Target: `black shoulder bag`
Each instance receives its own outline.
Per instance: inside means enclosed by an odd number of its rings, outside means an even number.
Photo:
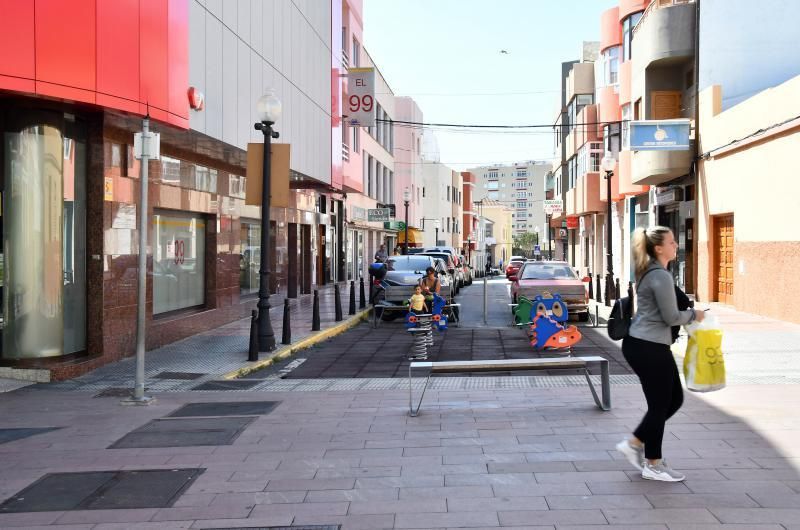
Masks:
[[[612,340],[620,340],[627,337],[632,318],[633,306],[633,300],[629,297],[622,297],[614,302],[608,321],[607,329],[608,335]],[[654,268],[650,268],[643,274],[638,283],[641,284],[643,280]]]

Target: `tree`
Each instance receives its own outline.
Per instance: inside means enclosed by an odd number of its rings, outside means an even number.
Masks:
[[[529,232],[529,233],[520,234],[513,237],[513,253],[516,254],[518,253],[527,256],[532,256],[534,247],[539,243],[538,233]]]

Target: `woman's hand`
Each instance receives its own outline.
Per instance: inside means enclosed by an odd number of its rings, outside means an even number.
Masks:
[[[704,321],[705,315],[705,311],[703,310],[694,309],[695,321],[700,322]]]

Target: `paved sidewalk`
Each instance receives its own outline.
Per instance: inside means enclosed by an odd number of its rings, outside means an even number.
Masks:
[[[685,407],[666,425],[665,454],[674,467],[688,474],[685,484],[644,482],[612,446],[637,423],[645,404],[637,385],[614,385],[612,411],[602,413],[593,404],[586,388],[430,390],[418,418],[407,417],[408,395],[403,391],[371,390],[335,392],[162,393],[151,407],[121,407],[115,398],[94,399],[82,393],[25,389],[6,394],[0,404],[2,427],[55,427],[59,429],[0,445],[0,501],[7,499],[49,473],[91,471],[201,469],[203,473],[167,507],[150,508],[155,495],[124,497],[144,504],[137,508],[0,513],[1,528],[124,529],[227,528],[341,524],[343,529],[457,528],[574,529],[582,528],[787,530],[800,528],[800,423],[795,412],[800,405],[800,386],[737,387],[706,395],[687,394]],[[231,445],[110,449],[110,445],[135,428],[167,415],[188,402],[280,400],[273,412],[256,417]]]

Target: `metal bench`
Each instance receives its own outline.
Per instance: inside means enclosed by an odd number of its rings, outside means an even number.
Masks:
[[[609,368],[609,360],[599,356],[587,356],[585,357],[548,358],[511,359],[467,361],[411,362],[409,366],[409,415],[415,418],[418,414],[429,382],[432,375],[440,373],[452,373],[535,370],[582,369],[595,402],[600,409],[607,411],[611,409],[611,398]],[[412,373],[413,369],[428,369],[429,373],[426,378],[419,401],[415,409],[413,403]],[[602,398],[598,395],[590,377],[589,365],[600,365],[601,379],[601,392]]]

